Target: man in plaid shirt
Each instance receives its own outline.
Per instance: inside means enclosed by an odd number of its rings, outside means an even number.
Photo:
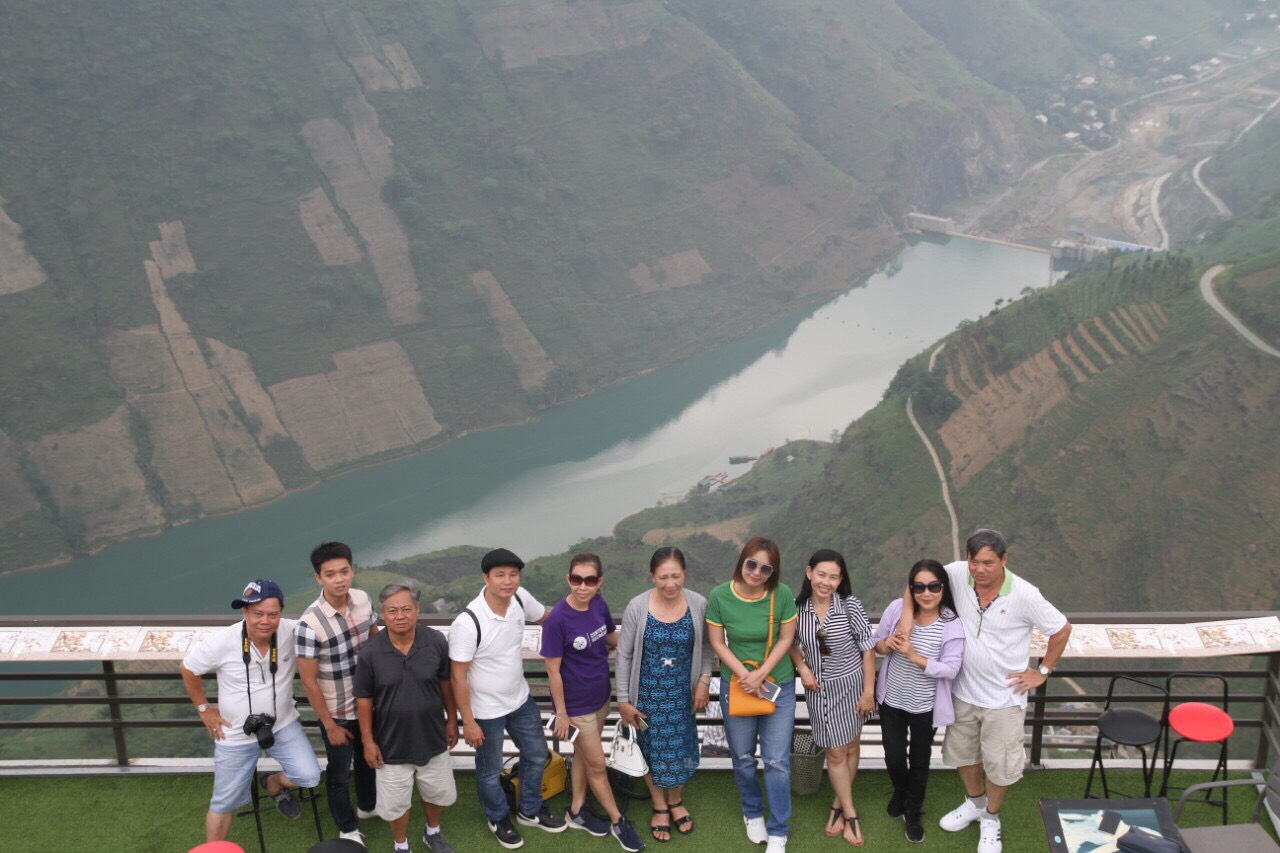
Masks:
[[[327,542],[317,546],[309,555],[322,595],[300,616],[295,633],[298,669],[306,695],[320,723],[327,754],[326,788],[330,812],[342,838],[364,843],[359,828],[359,817],[373,817],[376,801],[375,772],[365,763],[352,682],[360,649],[378,630],[368,594],[352,587],[354,572],[351,549],[341,542]],[[358,811],[352,808],[349,791],[353,762]]]

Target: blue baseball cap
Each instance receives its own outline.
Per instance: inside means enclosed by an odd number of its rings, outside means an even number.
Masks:
[[[269,598],[277,598],[283,607],[285,599],[283,592],[275,581],[268,579],[257,579],[247,584],[240,598],[232,601],[232,607],[236,609],[242,609],[251,605],[259,603]]]

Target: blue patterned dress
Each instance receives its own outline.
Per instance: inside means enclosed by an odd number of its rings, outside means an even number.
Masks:
[[[687,611],[682,618],[673,623],[665,623],[649,614],[646,620],[638,695],[635,706],[648,717],[649,729],[638,733],[639,745],[650,767],[654,784],[662,788],[681,788],[691,777],[699,764],[699,744],[693,711],[690,678],[695,631],[691,614]]]

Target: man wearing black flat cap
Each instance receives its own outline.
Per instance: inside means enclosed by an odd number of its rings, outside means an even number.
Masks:
[[[297,667],[294,643],[296,620],[280,618],[285,596],[278,585],[268,578],[251,581],[231,606],[244,612],[243,620],[204,637],[185,657],[180,668],[184,687],[215,744],[213,793],[206,817],[206,841],[224,840],[236,808],[248,801],[252,777],[263,749],[281,764],[283,772],[264,774],[261,783],[282,814],[294,820],[300,815],[300,806],[290,792],[292,788],[310,788],[319,784],[320,770],[315,753],[305,736],[293,698],[293,682]],[[218,686],[217,704],[209,704],[200,676],[216,671]]]
[[[541,623],[547,613],[545,607],[519,586],[523,561],[510,550],[501,548],[488,552],[481,560],[485,588],[454,621],[449,632],[451,679],[466,742],[476,750],[476,783],[489,828],[503,848],[519,848],[524,842],[513,824],[508,804],[499,784],[504,732],[511,737],[520,754],[520,800],[514,820],[521,824],[557,834],[568,827],[563,818],[552,814],[541,799],[541,782],[548,755],[540,714],[524,676],[522,649],[525,623]]]

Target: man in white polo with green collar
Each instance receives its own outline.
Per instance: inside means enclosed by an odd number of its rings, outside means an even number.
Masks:
[[[1072,628],[1064,615],[1044,598],[1038,588],[1007,569],[1007,547],[1002,534],[990,529],[979,529],[966,542],[967,561],[957,561],[946,566],[958,614],[966,631],[963,663],[953,685],[955,722],[947,727],[943,747],[943,761],[956,768],[967,791],[966,801],[940,819],[941,829],[956,832],[977,821],[980,827],[978,853],[1002,853],[999,811],[1009,787],[1021,778],[1025,759],[1023,748],[1027,694],[1046,681],[1067,645]],[[1032,629],[1037,628],[1048,637],[1047,649],[1039,668],[1028,667]]]

